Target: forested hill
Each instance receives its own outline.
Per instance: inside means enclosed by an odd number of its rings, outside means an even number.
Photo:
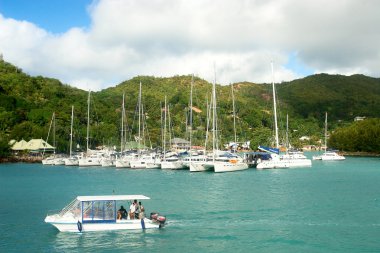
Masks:
[[[85,142],[87,115],[87,101],[88,91],[81,90],[62,83],[58,80],[39,76],[33,77],[24,73],[18,68],[2,60],[0,64],[0,138],[5,139],[28,140],[32,138],[46,138],[52,113],[56,113],[56,131],[57,147],[62,151],[67,150],[70,128],[71,106],[74,105],[74,117],[75,141],[83,146]],[[329,112],[329,124],[333,127],[338,123],[352,122],[355,116],[380,117],[380,79],[361,75],[347,76],[320,74],[277,85],[280,120],[280,129],[285,129],[284,125],[286,114],[289,114],[293,143],[302,135],[321,137],[325,111]],[[102,144],[119,145],[122,97],[124,92],[128,127],[132,139],[137,127],[135,112],[137,102],[139,82],[142,83],[142,97],[149,135],[145,136],[155,145],[160,143],[161,110],[165,97],[170,105],[171,120],[175,137],[186,138],[186,115],[190,92],[191,76],[177,76],[166,78],[139,76],[112,87],[91,94],[91,147]],[[234,83],[234,89],[237,118],[237,132],[239,140],[250,140],[253,146],[268,143],[272,132],[272,103],[271,84]],[[206,105],[210,100],[211,84],[195,76],[194,81],[193,104],[198,110],[194,110],[193,134],[195,142],[203,143],[206,125]],[[217,85],[219,130],[223,142],[231,140],[233,135],[233,127],[231,87]]]
[[[350,121],[356,116],[379,117],[380,113],[380,79],[359,75],[346,76],[338,75],[318,74],[301,79],[288,82],[276,86],[281,100],[286,103],[294,109],[296,113],[303,117],[312,117],[323,118],[326,111],[329,112],[329,117],[332,121],[337,120],[345,120]]]

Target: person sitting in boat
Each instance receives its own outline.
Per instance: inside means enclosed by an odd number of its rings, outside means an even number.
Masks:
[[[135,218],[136,205],[137,201],[138,200],[134,200],[134,201],[130,206],[129,215],[131,220]]]
[[[117,219],[119,219],[119,220],[127,218],[127,211],[122,205],[118,211],[117,215]]]

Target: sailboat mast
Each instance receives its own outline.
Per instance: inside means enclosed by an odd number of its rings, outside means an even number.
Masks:
[[[166,161],[166,129],[167,113],[167,106],[166,102],[167,98],[165,95],[164,108],[164,120],[163,137],[163,160]]]
[[[216,127],[216,79],[215,66],[214,68],[214,80],[212,88],[212,122],[213,128],[212,132],[213,142],[213,162],[215,162],[215,155],[217,146],[216,143],[217,136],[216,135],[217,128]]]
[[[288,115],[287,113],[286,120],[286,146],[287,150],[286,150],[288,153],[289,146],[289,142],[288,127],[288,121],[289,123],[288,119]]]
[[[86,144],[86,152],[90,151],[89,150],[89,134],[90,118],[90,95],[91,91],[89,89],[88,98],[88,102],[87,100],[88,104],[87,117],[87,129]]]
[[[325,116],[325,154],[327,151],[327,126],[328,128],[327,121],[328,114],[326,111]]]
[[[232,97],[233,113],[233,122],[234,136],[234,140],[236,146],[237,144],[236,127],[236,118],[235,105],[234,92],[234,88],[232,83],[231,86],[231,91]]]
[[[74,110],[74,106],[72,106],[71,121],[70,136],[70,152],[69,150],[70,154],[69,153],[71,159],[72,155],[72,147],[73,131],[73,126]]]
[[[53,112],[49,127],[48,134],[45,142],[48,143],[49,138],[51,129],[53,124],[53,121],[55,117],[55,112]],[[42,158],[44,157],[45,151],[46,149],[44,144],[43,154],[42,152]],[[56,149],[55,145],[53,142],[54,148],[54,152],[55,154],[55,149]]]
[[[125,138],[124,135],[124,125],[125,109],[125,95],[123,92],[122,105],[122,109],[121,126],[121,140],[120,140],[121,142],[120,151],[122,155],[124,144],[123,146],[124,138]]]
[[[190,120],[189,139],[190,145],[189,149],[190,153],[190,158],[191,156],[192,139],[192,114],[193,108],[192,110],[193,104],[192,98],[193,94],[193,89],[194,79],[194,75],[192,75],[191,85],[190,98],[190,117],[189,122]]]
[[[141,139],[141,83],[140,81],[139,89],[138,106],[138,147],[139,153],[140,155]]]
[[[209,131],[210,115],[211,109],[209,105],[208,99],[208,95],[207,94],[206,101],[206,131],[205,144],[205,148],[204,153],[206,156],[207,148],[208,139]]]
[[[275,127],[274,125],[275,131],[275,136],[276,148],[279,148],[279,144],[278,129],[277,117],[276,100],[276,94],[275,89],[274,74],[273,61],[271,62],[272,76],[272,80],[273,98],[273,105],[274,115],[274,119]]]
[[[54,111],[53,116],[53,120],[54,118],[53,125],[53,141],[55,149],[54,150],[54,154],[56,154],[56,140],[55,136],[56,128],[55,113]]]

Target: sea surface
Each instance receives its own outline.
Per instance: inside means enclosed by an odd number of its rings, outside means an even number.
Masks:
[[[380,252],[380,158],[356,158],[348,157],[345,161],[333,162],[314,161],[311,168],[259,170],[251,169],[239,172],[222,174],[182,171],[140,170],[93,167],[85,168],[16,163],[0,165],[0,252],[203,252],[361,252]],[[143,202],[148,213],[158,211],[168,217],[167,225],[162,229],[139,231],[122,231],[75,233],[63,233],[43,221],[49,210],[61,209],[78,195],[107,195],[110,194],[143,194],[152,198]]]

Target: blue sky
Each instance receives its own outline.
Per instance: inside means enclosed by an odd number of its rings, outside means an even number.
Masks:
[[[0,13],[2,13],[4,17],[19,20],[25,20],[35,24],[40,27],[52,33],[62,33],[73,27],[88,27],[91,21],[86,8],[91,4],[92,0],[0,0]]]
[[[0,0],[0,52],[5,60],[21,68],[30,75],[40,75],[58,79],[67,84],[83,89],[101,90],[139,75],[168,76],[193,74],[209,81],[214,79],[214,62],[216,66],[217,82],[223,84],[244,81],[260,83],[270,83],[272,78],[270,62],[275,61],[275,82],[288,81],[318,73],[342,74],[349,75],[358,73],[376,77],[380,77],[380,35],[378,25],[380,21],[380,0],[348,0],[340,1],[320,0],[316,1],[282,0],[251,1],[241,0],[49,0]]]

